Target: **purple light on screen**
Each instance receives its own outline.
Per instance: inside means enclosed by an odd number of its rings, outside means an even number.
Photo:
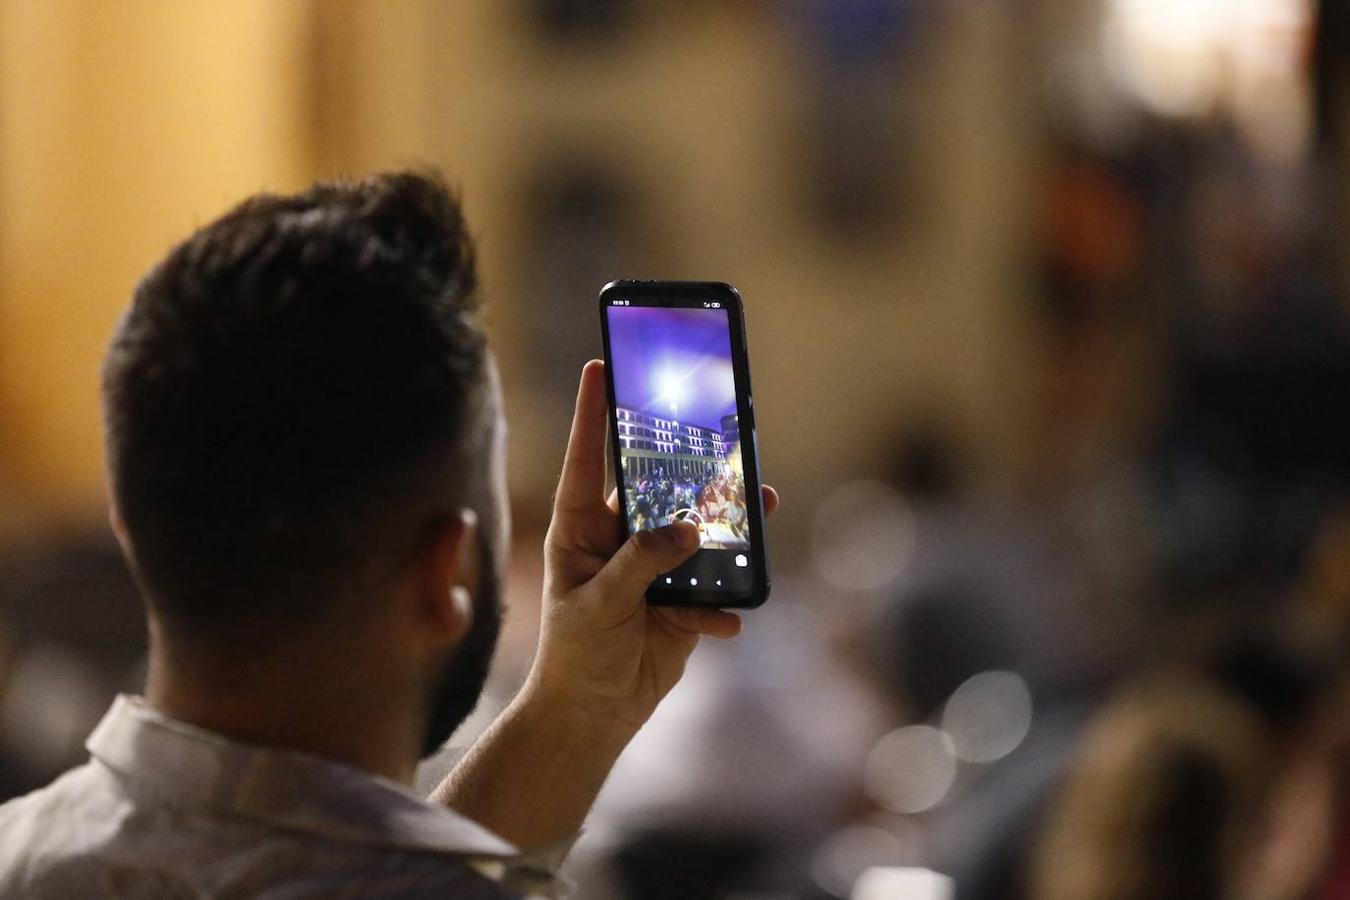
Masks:
[[[721,417],[736,413],[734,374],[726,310],[610,306],[608,310],[611,354],[617,405],[721,432]]]

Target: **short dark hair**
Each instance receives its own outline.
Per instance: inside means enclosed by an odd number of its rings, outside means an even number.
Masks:
[[[142,281],[114,337],[104,370],[105,419],[112,490],[147,601],[172,628],[211,640],[253,629],[304,625],[407,562],[426,530],[479,490],[488,439],[486,339],[476,320],[476,277],[472,245],[458,203],[437,176],[400,171],[350,183],[322,183],[294,196],[262,194],[250,198],[173,249]]]

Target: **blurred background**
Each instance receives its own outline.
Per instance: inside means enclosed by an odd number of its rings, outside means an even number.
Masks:
[[[785,499],[768,532],[775,594],[736,642],[700,647],[686,679],[622,759],[568,865],[582,898],[918,897],[868,869],[919,865],[953,877],[956,897],[1350,897],[1342,658],[1350,640],[1350,320],[1350,104],[1350,13],[1334,0],[260,0],[0,0],[0,799],[30,790],[83,757],[82,742],[117,690],[137,690],[144,667],[139,605],[106,526],[97,384],[104,345],[137,280],[172,244],[249,193],[410,164],[440,167],[460,189],[480,245],[488,323],[505,380],[516,535],[508,625],[487,700],[452,743],[463,745],[512,694],[528,667],[537,625],[541,540],[581,365],[600,351],[594,296],[613,277],[716,279],[736,283],[746,300],[764,474]]]

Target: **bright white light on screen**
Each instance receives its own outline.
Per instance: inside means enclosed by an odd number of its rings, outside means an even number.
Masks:
[[[677,408],[683,397],[683,388],[684,378],[667,369],[658,375],[657,382],[661,402],[668,404],[673,409]]]

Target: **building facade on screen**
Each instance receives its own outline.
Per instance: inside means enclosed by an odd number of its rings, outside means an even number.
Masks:
[[[673,418],[664,418],[621,406],[617,410],[617,421],[625,474],[629,476],[704,477],[716,475],[729,464],[739,471],[732,454],[738,455],[738,429],[729,442],[726,433],[680,422]],[[736,416],[722,417],[722,425],[725,430],[729,421],[735,429]]]

